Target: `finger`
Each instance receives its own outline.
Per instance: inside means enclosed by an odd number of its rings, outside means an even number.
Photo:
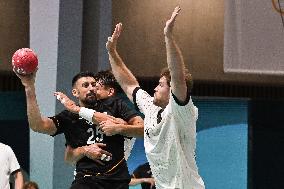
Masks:
[[[101,153],[107,155],[108,156],[112,156],[112,154],[107,151],[103,150],[102,149]]]
[[[102,121],[98,124],[100,125],[104,125],[106,122],[107,121]]]
[[[60,95],[60,94],[57,94],[55,95],[58,101],[59,100],[63,105],[66,101],[67,100]]]
[[[60,101],[62,104],[65,104],[66,100],[65,98],[61,98]]]
[[[118,38],[120,36],[122,29],[122,23],[119,23],[118,26]]]
[[[108,156],[105,154],[101,154],[100,160],[103,160],[101,161],[106,160],[104,159]]]
[[[108,41],[111,42],[113,42],[112,37],[108,37]]]
[[[92,145],[97,145],[99,147],[106,147],[106,144],[102,143],[96,143]]]
[[[102,154],[101,158],[100,159],[100,160],[105,161],[110,161],[112,159],[111,156],[105,155],[107,154]]]
[[[178,5],[174,10],[171,16],[170,21],[171,22],[173,22],[175,20],[181,9]]]
[[[111,156],[106,156],[108,157],[104,160],[106,161],[110,161],[112,159]]]
[[[101,130],[102,132],[104,125],[101,125],[100,122],[98,126],[99,130]]]
[[[95,159],[93,159],[94,161],[101,165],[105,165],[102,161]]]
[[[120,23],[116,24],[116,25],[113,35],[113,39],[116,39],[117,41],[117,39],[120,35],[122,27],[122,25],[123,24]]]

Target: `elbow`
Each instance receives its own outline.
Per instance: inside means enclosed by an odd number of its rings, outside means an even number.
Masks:
[[[71,165],[75,165],[76,163],[77,162],[73,161],[72,157],[71,159],[70,156],[67,154],[65,154],[64,158],[64,162],[67,164]]]
[[[32,124],[30,124],[30,127],[32,131],[36,132],[41,133],[41,130],[37,127]]]

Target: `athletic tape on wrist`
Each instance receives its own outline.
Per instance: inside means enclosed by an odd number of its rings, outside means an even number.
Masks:
[[[79,116],[85,119],[90,122],[93,122],[93,118],[92,120],[94,113],[97,111],[83,107],[81,107],[79,112]]]

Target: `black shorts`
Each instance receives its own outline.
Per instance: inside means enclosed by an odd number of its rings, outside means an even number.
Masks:
[[[129,180],[115,180],[99,179],[95,176],[86,176],[78,174],[77,173],[75,180],[73,181],[71,186],[70,189],[129,189]]]

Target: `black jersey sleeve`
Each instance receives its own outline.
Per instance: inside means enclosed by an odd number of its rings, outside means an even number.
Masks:
[[[136,87],[133,91],[132,95],[133,99],[134,106],[136,110],[140,110],[139,109],[137,105],[136,98],[137,100],[136,94],[137,96],[137,91],[142,88],[138,87]]]
[[[190,98],[190,93],[188,88],[187,91],[187,96],[185,101],[184,102],[180,101],[172,91],[171,92],[175,101],[179,106],[183,106],[187,105],[191,97]]]
[[[119,111],[120,111],[119,113],[121,117],[123,120],[128,121],[132,118],[136,116],[140,116],[138,112],[135,109],[129,100],[121,99],[119,107]]]
[[[54,136],[64,133],[64,131],[65,121],[68,113],[65,109],[65,111],[63,111],[60,113],[52,117],[48,117],[51,119],[52,119],[57,129],[56,133],[50,136]]]

